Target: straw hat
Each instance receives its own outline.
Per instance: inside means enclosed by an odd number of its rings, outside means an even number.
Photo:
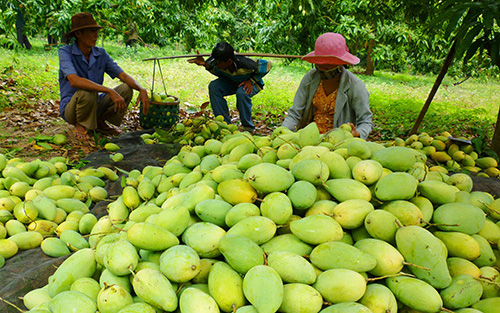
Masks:
[[[71,29],[66,35],[65,33],[65,37],[71,37],[74,33],[76,31],[88,28],[96,28],[100,29],[104,27],[97,24],[92,14],[86,12],[82,12],[76,14],[72,16],[71,21]]]
[[[330,33],[325,33],[318,37],[315,44],[315,50],[301,58],[301,59],[314,64],[331,64],[335,65],[348,64],[353,65],[359,63],[360,59],[354,55],[350,54],[343,36],[337,33]]]

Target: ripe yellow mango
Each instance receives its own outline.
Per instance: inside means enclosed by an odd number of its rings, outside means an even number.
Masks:
[[[172,312],[178,307],[178,299],[170,282],[160,271],[152,269],[146,268],[137,272],[134,277],[132,283],[133,289],[136,295],[145,302],[166,311]]]
[[[257,197],[257,193],[252,184],[246,180],[240,179],[231,179],[222,182],[219,184],[217,190],[219,195],[227,202],[233,205],[241,203],[254,203]]]
[[[243,293],[243,279],[238,272],[234,270],[231,266],[224,262],[216,262],[212,266],[208,275],[208,286],[210,294],[215,300],[222,311],[227,312],[233,311],[245,305],[247,302]]]
[[[261,313],[269,313],[276,312],[279,308],[283,300],[283,283],[278,273],[271,267],[263,265],[257,265],[249,270],[245,275],[243,281],[243,288],[244,294],[248,301]]]
[[[316,281],[313,286],[317,290],[318,290],[325,300],[331,303],[352,302],[358,301],[364,294],[366,290],[366,280],[362,275],[355,271],[349,269],[339,268],[327,270],[319,274]]]

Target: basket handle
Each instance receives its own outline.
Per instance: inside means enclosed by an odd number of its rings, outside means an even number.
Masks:
[[[165,94],[166,95],[168,95],[163,77],[161,67],[159,58],[154,60],[153,73],[153,77],[152,84],[151,95],[153,94],[154,90],[155,77],[156,67],[156,62],[158,62],[158,67],[160,74],[161,81],[162,81]]]

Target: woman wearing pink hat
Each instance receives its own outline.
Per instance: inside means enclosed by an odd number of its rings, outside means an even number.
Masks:
[[[300,129],[312,122],[316,123],[321,133],[324,133],[343,124],[351,124],[353,136],[366,139],[373,128],[372,113],[369,107],[369,94],[364,83],[344,67],[343,64],[354,65],[360,62],[359,58],[349,53],[343,36],[336,33],[325,33],[317,38],[314,51],[302,57],[305,61],[315,64],[315,68],[309,71],[303,78],[295,95],[293,104],[284,120],[283,125],[293,131]]]

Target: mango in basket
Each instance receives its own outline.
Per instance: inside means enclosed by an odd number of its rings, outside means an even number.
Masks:
[[[162,102],[162,98],[159,94],[153,93],[152,96],[152,100],[156,102]]]

